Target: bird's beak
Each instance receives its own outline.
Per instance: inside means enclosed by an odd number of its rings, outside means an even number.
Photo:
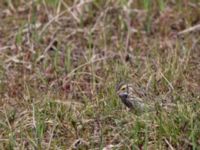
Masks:
[[[119,96],[121,99],[126,99],[128,96],[128,94],[126,93],[120,93]]]

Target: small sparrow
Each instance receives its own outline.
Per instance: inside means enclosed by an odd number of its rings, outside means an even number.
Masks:
[[[150,110],[151,108],[144,100],[145,94],[146,96],[144,89],[138,87],[137,85],[125,83],[121,83],[117,85],[116,89],[117,93],[121,100],[124,105],[135,112],[138,113],[144,112]]]

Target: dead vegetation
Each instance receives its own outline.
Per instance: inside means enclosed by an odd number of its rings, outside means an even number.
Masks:
[[[185,0],[181,1],[167,0],[157,0],[153,1],[145,0],[74,0],[42,0],[25,2],[25,0],[8,1],[0,2],[0,128],[0,145],[1,149],[119,149],[200,149],[200,143],[200,123],[199,118],[200,94],[200,42],[199,36],[200,12],[200,3],[196,0]],[[154,114],[135,115],[124,109],[115,93],[115,84],[121,80],[137,83],[146,88],[152,97],[175,107],[169,110],[161,108]]]

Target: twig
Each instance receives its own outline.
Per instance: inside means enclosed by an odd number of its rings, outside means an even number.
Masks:
[[[200,24],[193,26],[188,28],[184,30],[179,32],[178,35],[180,35],[188,33],[193,31],[197,31],[200,30]]]
[[[175,150],[173,147],[165,137],[164,140],[171,150]]]
[[[77,67],[71,71],[68,75],[68,77],[72,76],[74,73],[75,72],[83,67],[91,64],[96,62],[105,60],[106,59],[110,57],[102,57],[104,58],[100,58],[95,60],[91,59],[90,61],[83,64]]]
[[[171,82],[166,78],[162,72],[160,72],[161,75],[165,80],[168,84],[170,86],[171,90],[174,90],[174,88],[172,84],[173,83],[169,83]]]
[[[51,143],[53,138],[54,132],[57,126],[57,125],[56,123],[53,127],[53,128],[50,135],[50,140],[49,141],[47,150],[49,150],[51,146]]]
[[[51,37],[51,41],[47,47],[45,48],[44,53],[45,55],[51,47],[54,46],[54,42],[56,41],[56,35],[58,31],[59,30],[56,30]]]
[[[50,24],[56,20],[58,19],[56,18],[58,18],[67,12],[69,11],[67,10],[64,11],[54,17],[44,26],[39,34],[41,36],[46,29]]]

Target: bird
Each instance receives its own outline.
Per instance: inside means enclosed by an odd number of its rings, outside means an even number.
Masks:
[[[138,84],[134,84],[123,82],[119,82],[121,83],[117,84],[116,89],[117,94],[121,100],[123,104],[131,110],[133,110],[136,114],[151,110],[152,109],[152,105],[151,107],[146,101],[145,98],[147,98],[146,94],[147,95],[145,90],[137,85]]]

